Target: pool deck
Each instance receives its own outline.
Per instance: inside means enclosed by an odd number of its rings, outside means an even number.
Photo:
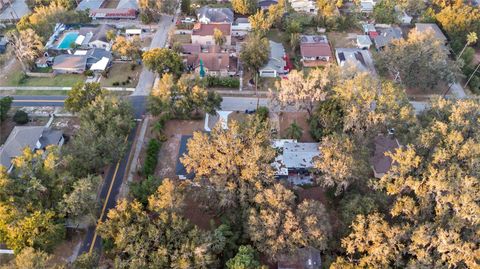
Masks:
[[[78,37],[79,33],[75,31],[71,31],[73,32],[67,32],[63,35],[61,40],[57,46],[56,45],[57,49],[71,49],[70,44],[76,41],[77,37]]]

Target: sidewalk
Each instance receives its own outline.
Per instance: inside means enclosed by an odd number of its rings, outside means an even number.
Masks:
[[[48,87],[42,86],[7,86],[9,87],[2,86],[4,87],[0,87],[0,91],[8,91],[21,90],[42,91],[47,91],[51,90],[54,91],[60,90],[67,91],[71,90],[72,87],[54,87],[46,86]],[[116,87],[102,87],[110,91],[129,91],[133,92],[135,90],[134,88]]]

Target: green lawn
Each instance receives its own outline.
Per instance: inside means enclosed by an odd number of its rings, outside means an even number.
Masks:
[[[137,65],[135,69],[131,71],[131,63],[115,63],[109,70],[107,78],[101,77],[100,84],[104,87],[135,87],[137,84],[139,75],[143,67]],[[120,85],[113,85],[117,83]]]
[[[24,95],[28,96],[33,95],[43,95],[47,96],[52,95],[67,95],[68,91],[60,90],[11,90],[8,91],[0,91],[0,94],[3,95]]]
[[[85,81],[86,77],[81,74],[59,74],[52,78],[47,78],[27,77],[24,75],[19,64],[17,63],[4,74],[0,75],[0,86],[36,86],[43,87],[41,86],[64,87],[70,87],[76,84],[76,83]]]

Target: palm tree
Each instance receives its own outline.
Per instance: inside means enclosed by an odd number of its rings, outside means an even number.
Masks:
[[[40,38],[32,29],[28,29],[18,32],[14,31],[9,33],[9,39],[13,46],[15,54],[22,66],[24,72],[28,71],[35,60],[42,55],[44,47]]]
[[[464,47],[457,58],[458,60],[461,57],[465,50],[468,46],[473,44],[477,42],[478,38],[476,33],[474,32],[470,32],[467,36],[467,41]]]
[[[303,133],[303,129],[294,121],[286,130],[286,138],[290,139],[294,139],[299,140],[301,137]]]

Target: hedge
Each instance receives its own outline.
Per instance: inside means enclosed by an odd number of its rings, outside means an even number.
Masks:
[[[158,154],[161,146],[161,142],[160,142],[156,139],[151,139],[148,144],[146,158],[144,163],[143,172],[144,176],[149,177],[147,176],[153,175],[157,164],[158,159]]]
[[[240,84],[240,83],[239,79],[235,78],[227,77],[223,78],[211,76],[207,76],[207,83],[208,87],[216,87],[235,88],[239,88]]]

